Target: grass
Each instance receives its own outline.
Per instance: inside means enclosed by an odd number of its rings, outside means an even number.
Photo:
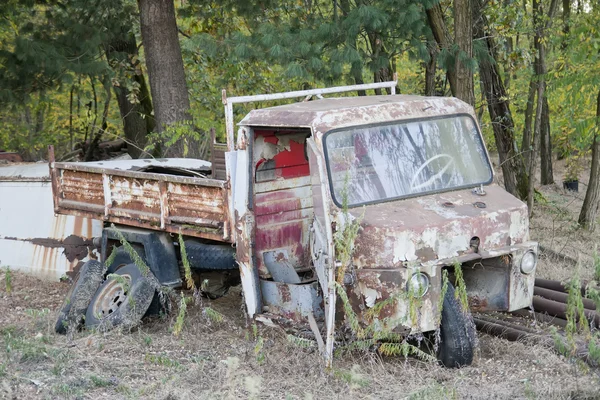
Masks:
[[[13,289],[12,280],[12,273],[10,267],[6,266],[5,269],[5,290],[7,294],[11,294]]]

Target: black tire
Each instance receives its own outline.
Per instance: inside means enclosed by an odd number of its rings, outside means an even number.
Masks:
[[[119,325],[125,328],[131,328],[138,324],[148,309],[155,294],[155,290],[148,279],[143,276],[136,264],[130,264],[118,269],[114,274],[119,275],[130,283],[125,288],[120,280],[109,276],[99,288],[91,300],[86,312],[85,324],[87,328],[96,328],[102,330],[108,330]]]
[[[205,270],[237,270],[238,266],[235,257],[235,249],[229,245],[224,245],[208,244],[192,240],[188,240],[184,242],[189,262],[190,262],[191,268]]]
[[[90,260],[82,265],[73,282],[63,302],[59,312],[55,326],[55,331],[60,334],[66,334],[69,329],[78,329],[82,323],[87,309],[90,302],[104,278],[104,265],[95,260]]]
[[[449,368],[457,368],[470,365],[473,360],[475,338],[476,332],[469,312],[464,313],[459,302],[455,297],[455,288],[448,282],[447,290],[444,299],[441,319],[440,336],[440,340],[437,357],[441,364]]]

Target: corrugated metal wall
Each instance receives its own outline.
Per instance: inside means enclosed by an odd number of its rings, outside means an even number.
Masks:
[[[48,166],[44,164],[10,164],[6,166],[0,166],[0,266],[8,266],[47,279],[56,280],[72,271],[80,261],[86,260],[90,257],[96,258],[99,254],[93,247],[92,238],[101,235],[102,222],[85,218],[61,215],[55,216],[54,212]]]

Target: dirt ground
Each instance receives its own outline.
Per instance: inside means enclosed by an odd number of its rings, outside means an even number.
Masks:
[[[362,352],[336,357],[332,371],[325,371],[322,360],[314,348],[293,340],[280,328],[259,327],[255,329],[245,321],[240,288],[233,290],[224,298],[212,301],[204,300],[202,305],[189,305],[182,333],[176,337],[172,332],[175,316],[145,320],[143,325],[132,332],[115,331],[107,333],[80,332],[70,337],[55,334],[53,330],[57,310],[68,287],[68,283],[49,283],[11,270],[7,285],[7,272],[0,272],[0,398],[13,399],[239,399],[566,399],[600,399],[600,372],[569,361],[548,348],[511,342],[480,334],[478,353],[472,366],[456,370],[445,369],[434,364],[400,357],[383,358],[376,353]],[[555,257],[541,258],[537,276],[565,280],[578,270],[582,278],[591,279],[594,244],[600,242],[600,232],[591,235],[576,229],[575,221],[582,202],[587,178],[583,178],[581,193],[566,193],[558,184],[539,188],[542,195],[531,222],[532,237],[543,245],[580,261],[579,266]],[[555,176],[560,184],[562,166],[559,162]],[[215,310],[224,317],[220,322],[210,310]]]

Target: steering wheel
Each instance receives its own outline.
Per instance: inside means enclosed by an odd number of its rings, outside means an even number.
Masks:
[[[430,185],[436,180],[441,178],[448,169],[453,166],[455,161],[453,157],[448,154],[439,154],[432,157],[422,164],[416,172],[412,179],[410,184],[411,188],[411,191],[414,191]],[[421,172],[427,167],[434,161],[439,159],[443,158],[447,160],[446,164],[434,175],[432,176],[426,181],[417,185],[415,183]]]

